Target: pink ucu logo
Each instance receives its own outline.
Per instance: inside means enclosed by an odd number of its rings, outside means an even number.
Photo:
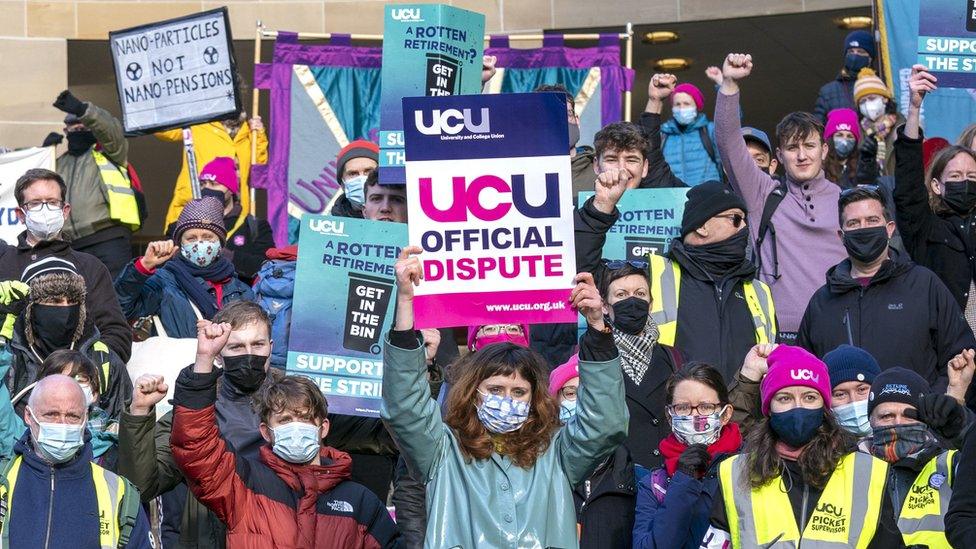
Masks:
[[[493,175],[484,175],[474,178],[468,185],[465,176],[456,176],[452,178],[451,205],[445,209],[438,208],[433,202],[433,185],[431,177],[419,178],[419,198],[422,211],[431,219],[438,222],[467,222],[470,215],[484,221],[496,221],[506,216],[513,206],[520,213],[529,218],[556,218],[560,216],[559,192],[559,177],[557,173],[546,173],[545,178],[546,199],[539,205],[529,204],[526,195],[525,175],[519,174],[511,175],[511,184],[503,178]],[[483,190],[492,189],[496,195],[497,204],[487,208],[482,202]],[[505,194],[511,194],[510,200],[505,200]]]
[[[812,372],[812,370],[806,369],[792,369],[790,373],[792,379],[797,380],[803,380],[812,381],[815,383],[819,383],[819,375]]]

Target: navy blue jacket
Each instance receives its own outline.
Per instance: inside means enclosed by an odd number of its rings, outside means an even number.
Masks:
[[[857,112],[858,109],[853,100],[853,87],[857,76],[849,75],[844,68],[839,75],[833,80],[823,85],[819,91],[813,114],[823,122],[826,122],[827,114],[832,110],[842,108],[848,108]]]
[[[654,473],[646,475],[638,485],[636,514],[633,532],[633,549],[698,549],[709,527],[713,498],[719,489],[718,466],[724,458],[713,460],[704,478],[697,480],[678,470],[668,481],[664,501],[659,503],[652,486],[655,477],[664,476]]]
[[[92,451],[88,441],[75,457],[65,463],[52,466],[36,454],[30,442],[30,433],[28,429],[15,446],[14,453],[23,456],[4,528],[9,528],[11,547],[51,548],[70,547],[80,549],[97,549],[99,545],[99,530],[98,509],[91,467]],[[149,526],[145,511],[140,507],[137,521],[126,549],[150,549]]]

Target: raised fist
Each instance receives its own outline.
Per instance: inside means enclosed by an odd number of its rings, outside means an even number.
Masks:
[[[165,382],[163,376],[151,374],[143,374],[133,382],[133,388],[132,399],[129,410],[132,415],[144,416],[149,414],[154,406],[166,397],[168,390],[168,386]]]
[[[750,54],[729,53],[726,58],[723,65],[722,72],[723,79],[740,80],[749,76],[753,68],[752,58]]]
[[[155,241],[150,243],[145,254],[140,260],[142,265],[146,270],[151,271],[161,266],[173,257],[181,249],[171,240]]]
[[[665,73],[660,73],[652,76],[648,86],[648,95],[651,100],[664,101],[672,94],[677,82],[677,78],[673,74]]]

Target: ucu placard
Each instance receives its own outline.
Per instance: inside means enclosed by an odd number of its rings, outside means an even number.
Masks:
[[[576,313],[568,304],[576,269],[565,95],[551,93],[404,98],[406,170],[410,244],[421,246],[424,281],[415,291],[416,326],[422,328],[499,323],[575,322]]]

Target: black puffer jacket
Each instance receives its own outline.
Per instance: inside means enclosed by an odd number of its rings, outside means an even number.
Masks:
[[[930,206],[924,174],[921,132],[918,139],[909,139],[903,133],[903,128],[899,128],[895,148],[896,163],[894,196],[896,220],[906,250],[917,263],[930,269],[938,275],[948,288],[960,308],[965,308],[972,282],[976,276],[976,251],[973,246],[976,241],[976,211],[964,217],[951,213],[935,213]]]
[[[866,287],[851,277],[851,264],[848,258],[828,271],[826,284],[815,293],[807,307],[798,333],[798,345],[820,357],[844,342],[863,348],[876,357],[883,369],[900,366],[914,370],[929,382],[934,390],[944,392],[948,382],[946,369],[949,360],[964,349],[976,347],[976,341],[957,304],[944,284],[930,270],[916,265],[895,250],[889,250],[890,260],[886,261]]]
[[[573,492],[577,515],[577,521],[580,525],[579,549],[602,549],[606,548],[625,549],[632,547],[632,533],[635,517],[636,495],[636,484],[633,463],[626,447],[622,445],[601,464],[588,479],[576,487]]]

